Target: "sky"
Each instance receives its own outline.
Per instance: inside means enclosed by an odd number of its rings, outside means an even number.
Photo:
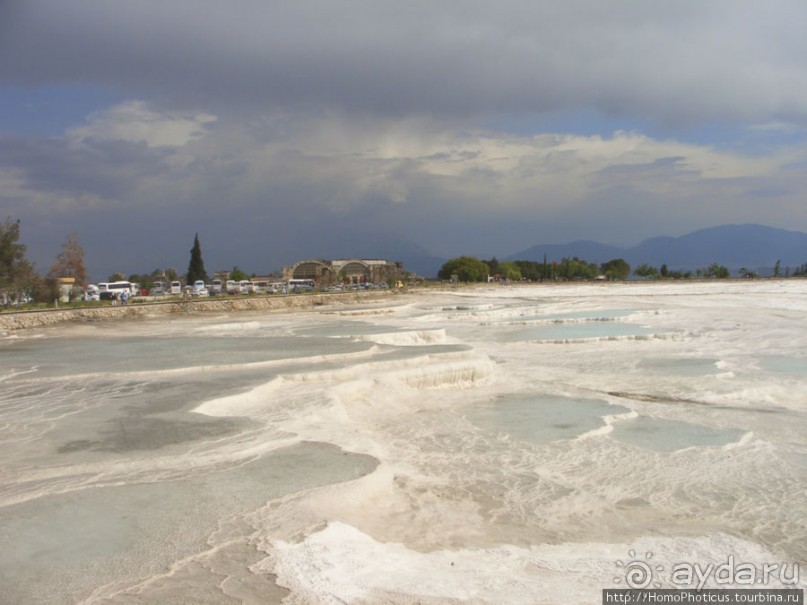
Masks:
[[[208,271],[237,267],[264,274],[301,259],[338,256],[362,241],[364,253],[391,240],[407,240],[436,256],[504,257],[532,246],[586,239],[627,246],[657,235],[675,236],[714,225],[754,223],[807,232],[807,7],[803,0],[552,0],[449,1],[441,0],[0,0],[0,219],[21,220],[21,238],[38,270],[46,273],[71,231],[79,237],[91,277],[100,282],[114,272],[143,273],[170,266],[185,272],[196,232]]]

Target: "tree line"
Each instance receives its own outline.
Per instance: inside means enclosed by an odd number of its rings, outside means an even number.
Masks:
[[[73,232],[69,233],[53,264],[44,276],[37,273],[33,263],[26,258],[27,247],[20,242],[21,225],[19,220],[8,217],[0,225],[0,304],[7,306],[35,302],[49,303],[58,297],[57,278],[73,278],[75,287],[82,289],[88,285],[88,275],[84,258],[85,254],[77,234]],[[119,273],[111,275],[108,281],[132,281],[150,289],[155,281],[167,280],[171,281],[181,279],[174,269],[157,269],[149,274],[134,274],[127,277]],[[185,275],[186,283],[191,284],[198,280],[208,281],[208,275],[205,269],[198,232],[194,239],[188,270]],[[234,279],[246,279],[247,275],[234,266],[230,277]]]
[[[575,257],[548,262],[545,255],[543,262],[518,260],[510,261],[498,261],[495,257],[489,260],[481,260],[472,256],[462,256],[451,259],[443,264],[438,273],[438,278],[442,280],[465,282],[481,282],[489,279],[508,281],[578,281],[596,279],[618,280],[623,281],[628,279],[631,274],[631,266],[623,259],[617,258],[598,265]],[[731,271],[726,266],[715,263],[692,271],[672,270],[666,264],[656,267],[644,263],[635,267],[632,273],[635,277],[648,280],[681,279],[725,279],[731,277]],[[773,277],[800,277],[807,276],[807,263],[799,266],[792,273],[788,267],[782,273],[781,262],[777,260],[773,272]],[[758,276],[755,272],[742,267],[738,273],[740,277],[752,278]]]
[[[648,264],[642,264],[636,267],[634,271],[634,275],[646,279],[690,279],[694,277],[699,278],[716,278],[721,279],[730,277],[730,270],[726,267],[717,263],[713,263],[707,267],[695,269],[694,274],[692,271],[670,270],[665,263],[658,268],[654,267]],[[745,273],[740,270],[741,276]]]
[[[450,260],[443,264],[438,273],[438,278],[445,280],[468,282],[486,281],[490,278],[498,280],[517,281],[567,281],[595,279],[600,276],[610,280],[626,280],[630,274],[630,266],[623,258],[613,259],[599,265],[582,260],[577,257],[564,258],[559,261],[548,262],[545,256],[543,262],[521,260],[509,261],[498,261],[495,257],[489,260],[481,260],[472,256],[462,256]]]
[[[70,277],[75,279],[75,283],[82,286],[86,284],[87,273],[84,261],[84,251],[75,232],[71,232],[47,274],[43,277],[36,272],[34,265],[26,257],[27,247],[19,241],[20,235],[20,221],[8,217],[0,226],[0,303],[5,305],[18,304],[35,301],[50,301],[57,296],[56,278]]]

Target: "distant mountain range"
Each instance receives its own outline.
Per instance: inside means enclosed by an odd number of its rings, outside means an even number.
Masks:
[[[744,267],[762,274],[769,273],[779,260],[783,273],[787,266],[794,268],[807,262],[807,233],[791,231],[754,224],[739,225],[724,225],[703,229],[678,237],[656,237],[645,240],[633,247],[623,248],[590,241],[581,241],[557,245],[536,245],[510,256],[505,260],[529,260],[542,262],[545,254],[550,261],[576,256],[582,260],[599,264],[615,258],[622,258],[634,267],[643,263],[658,267],[664,263],[672,270],[691,270],[717,263],[736,271]]]
[[[791,231],[754,224],[724,225],[703,229],[678,237],[656,237],[645,240],[633,247],[620,247],[592,241],[578,241],[562,244],[537,245],[499,260],[525,260],[542,262],[545,254],[548,261],[575,257],[598,264],[617,258],[625,259],[633,268],[645,262],[657,268],[665,263],[670,270],[693,270],[716,263],[723,265],[735,272],[741,268],[746,268],[762,275],[770,274],[776,262],[780,260],[783,273],[788,266],[792,269],[807,262],[807,233]],[[446,259],[432,255],[427,250],[398,234],[387,233],[361,238],[349,238],[338,243],[329,241],[328,252],[331,258],[347,257],[378,258],[403,262],[405,269],[426,277],[434,277]]]

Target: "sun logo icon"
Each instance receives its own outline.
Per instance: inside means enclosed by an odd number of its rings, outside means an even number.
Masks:
[[[652,567],[649,561],[654,556],[652,552],[645,552],[645,560],[637,559],[634,549],[628,552],[630,559],[626,562],[619,560],[616,561],[616,566],[624,569],[624,577],[615,577],[614,582],[618,584],[624,580],[627,585],[631,588],[638,589],[643,589],[653,584],[657,589],[662,585],[658,582],[654,582],[654,572],[662,572],[664,568],[660,565]]]

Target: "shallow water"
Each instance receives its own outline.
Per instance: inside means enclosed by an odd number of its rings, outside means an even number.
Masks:
[[[607,426],[605,417],[630,412],[629,408],[609,404],[601,400],[579,399],[568,397],[551,397],[538,394],[533,396],[502,397],[490,404],[470,410],[468,415],[470,420],[480,427],[503,433],[515,438],[538,443],[547,443],[558,440],[574,438],[594,430]]]
[[[732,443],[738,442],[745,433],[740,430],[726,428],[720,429],[715,429],[685,422],[643,417],[638,417],[630,421],[618,424],[612,433],[612,437],[626,443],[660,452],[670,452],[691,447],[723,446]]]
[[[693,376],[702,376],[708,374],[717,374],[720,370],[717,364],[719,360],[712,358],[680,357],[662,358],[652,358],[640,360],[639,366],[651,372],[669,375]]]
[[[3,508],[0,540],[6,547],[0,551],[0,582],[5,603],[71,603],[87,595],[88,588],[103,585],[113,576],[119,581],[137,582],[141,578],[163,573],[176,561],[208,550],[208,537],[216,532],[221,520],[248,513],[270,500],[337,481],[351,480],[372,471],[376,462],[368,456],[348,455],[326,444],[302,443],[276,451],[250,463],[180,479],[84,489],[46,496]]]
[[[590,339],[604,339],[624,337],[631,337],[652,334],[652,330],[643,326],[607,321],[591,321],[587,322],[561,323],[555,325],[549,325],[522,329],[512,332],[508,338],[512,340],[519,340],[554,341]]]
[[[768,356],[760,359],[760,367],[765,370],[779,373],[788,374],[800,377],[807,377],[807,358],[798,357],[776,356]]]
[[[0,338],[0,541],[0,594],[16,603],[272,603],[450,603],[599,603],[602,588],[624,586],[627,553],[653,553],[658,584],[673,587],[668,571],[674,563],[722,564],[727,560],[807,564],[807,504],[807,376],[804,370],[806,283],[795,281],[718,284],[487,288],[395,298],[394,304],[284,314],[256,312],[52,327]]]

